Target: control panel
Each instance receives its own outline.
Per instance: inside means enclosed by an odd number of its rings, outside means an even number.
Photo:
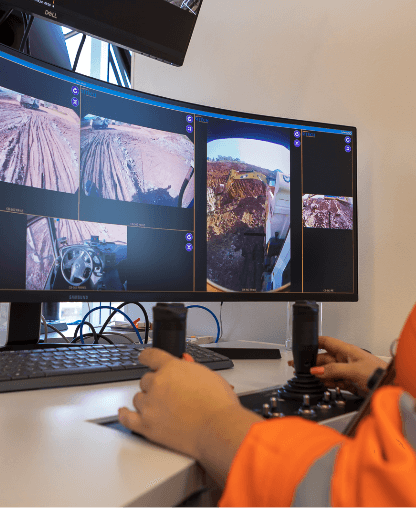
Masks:
[[[239,396],[241,404],[248,409],[253,411],[261,415],[265,418],[281,418],[287,416],[300,416],[313,421],[317,422],[343,415],[351,412],[358,411],[364,399],[354,395],[349,392],[341,391],[338,386],[335,390],[329,388],[324,392],[322,397],[318,401],[314,402],[308,394],[303,394],[302,400],[296,399],[289,399],[281,397],[282,389],[282,385],[267,389]]]

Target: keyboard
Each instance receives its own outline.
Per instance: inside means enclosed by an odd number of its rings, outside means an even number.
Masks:
[[[138,361],[138,354],[144,349],[152,345],[126,344],[106,345],[50,344],[29,349],[6,348],[0,349],[0,392],[7,392],[47,388],[64,387],[139,379],[150,369]],[[194,344],[186,344],[186,351],[198,362],[213,370],[229,369],[234,366],[232,361],[224,355],[208,350]]]

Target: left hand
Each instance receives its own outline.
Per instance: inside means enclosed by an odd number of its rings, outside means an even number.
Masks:
[[[119,409],[119,421],[127,428],[141,434],[150,440],[198,459],[198,448],[206,433],[208,423],[211,417],[223,409],[236,408],[240,407],[239,399],[226,380],[203,365],[179,359],[168,353],[157,348],[149,348],[140,353],[139,362],[150,367],[152,371],[145,374],[140,381],[141,391],[134,396],[133,403],[136,411],[131,411],[124,407]]]

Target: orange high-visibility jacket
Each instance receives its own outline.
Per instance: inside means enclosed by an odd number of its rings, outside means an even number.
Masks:
[[[400,386],[383,386],[374,393],[371,403],[371,413],[361,421],[354,437],[347,437],[328,427],[297,417],[286,417],[253,424],[239,448],[231,466],[224,491],[219,503],[220,507],[231,506],[350,506],[416,506],[416,422],[415,399]]]

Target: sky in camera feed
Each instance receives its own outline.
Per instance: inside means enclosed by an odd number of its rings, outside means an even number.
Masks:
[[[207,157],[211,159],[215,159],[219,156],[228,156],[246,163],[274,171],[278,169],[289,176],[290,160],[290,150],[278,144],[254,139],[236,138],[229,139],[220,139],[209,142],[207,146]]]

